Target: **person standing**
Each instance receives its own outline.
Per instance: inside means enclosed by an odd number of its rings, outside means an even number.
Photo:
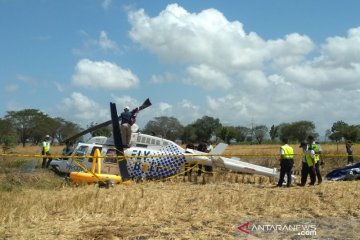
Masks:
[[[301,186],[305,186],[307,181],[307,177],[309,174],[309,167],[306,160],[306,154],[305,156],[307,149],[307,143],[303,141],[301,143],[299,147],[302,148],[304,155],[302,159],[301,179],[300,187]]]
[[[65,146],[62,151],[62,156],[67,156],[71,155],[73,151],[72,145],[68,140],[65,144]],[[62,159],[66,160],[69,158],[64,158]]]
[[[322,178],[320,170],[320,165],[321,161],[320,160],[321,148],[319,143],[316,143],[314,137],[310,135],[309,137],[308,135],[308,142],[310,146],[311,149],[314,150],[314,156],[315,164],[314,169],[316,177],[318,184],[321,184],[322,182]]]
[[[348,155],[348,165],[352,165],[354,160],[353,159],[353,154],[352,145],[351,141],[347,141],[345,147],[346,147],[346,151]]]
[[[310,176],[310,185],[314,185],[316,181],[316,166],[315,166],[319,159],[318,158],[315,153],[317,151],[317,147],[318,147],[314,142],[314,137],[310,135],[307,140],[308,140],[308,143],[305,155],[308,168]]]
[[[315,152],[315,156],[317,159],[318,160],[316,164],[315,165],[315,169],[316,177],[319,185],[320,184],[322,183],[322,174],[321,176],[320,166],[324,164],[323,158],[321,157],[321,153],[322,151],[321,146],[319,142],[315,142],[316,148]]]
[[[127,148],[128,148],[130,143],[131,137],[131,126],[133,122],[134,116],[130,111],[128,106],[126,106],[120,116],[121,120],[120,128],[122,140],[122,145]]]
[[[46,135],[44,141],[42,143],[42,154],[44,157],[43,156],[42,168],[48,168],[52,160],[50,150],[50,144],[51,144],[50,140],[50,136],[48,135]]]
[[[292,175],[292,169],[294,162],[293,157],[294,159],[294,151],[292,147],[288,145],[288,138],[283,138],[282,141],[284,145],[280,147],[280,156],[281,154],[280,163],[280,167],[281,165],[280,172],[280,177],[277,185],[278,187],[282,187],[284,180],[286,174],[287,176],[287,184],[286,182],[287,187],[291,187]]]

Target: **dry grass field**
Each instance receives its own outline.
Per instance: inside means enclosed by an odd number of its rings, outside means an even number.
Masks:
[[[26,160],[18,158],[5,158],[0,160],[0,239],[360,239],[358,232],[360,225],[360,181],[334,182],[324,181],[323,184],[309,187],[276,188],[273,179],[265,177],[232,173],[217,169],[213,176],[194,177],[190,178],[181,176],[161,181],[149,181],[134,183],[130,185],[117,185],[111,189],[99,188],[94,185],[75,186],[49,171],[37,168],[33,173],[20,173],[19,168]],[[243,160],[272,167],[278,167],[278,145],[243,145],[229,147],[225,154],[238,156]],[[337,154],[344,154],[344,145],[339,145],[338,151],[335,145],[322,145],[326,163],[322,170],[324,175],[331,170],[346,164],[346,156],[333,156]],[[38,154],[39,147],[15,148],[16,153]],[[249,222],[248,228],[249,234],[239,230],[240,226]],[[299,235],[299,230],[315,226],[315,231],[301,232],[303,236]],[[270,230],[254,229],[254,226],[270,226]],[[299,169],[301,156],[297,156],[295,166]],[[53,148],[53,154],[60,153],[61,148]],[[283,227],[290,226],[299,226],[296,230]],[[354,153],[360,152],[355,144]],[[300,153],[298,146],[293,147]]]

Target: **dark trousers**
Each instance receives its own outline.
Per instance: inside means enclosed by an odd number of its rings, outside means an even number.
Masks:
[[[50,157],[44,157],[43,160],[42,164],[42,168],[48,168],[52,160],[52,158]],[[43,151],[42,150],[42,155],[44,155],[51,156],[50,152],[43,153],[45,152]]]
[[[205,165],[205,172],[208,173],[212,174],[213,170],[213,168],[214,167],[210,166]]]
[[[293,159],[282,159],[280,165],[281,167],[280,172],[280,176],[278,184],[279,187],[281,187],[284,181],[285,174],[287,177],[287,187],[290,187],[292,179],[291,174],[292,176],[292,171],[293,163],[294,163]]]
[[[310,183],[310,185],[314,185],[316,181],[316,171],[314,166],[310,166],[312,167],[309,167]]]
[[[301,186],[305,186],[307,181],[307,177],[309,174],[309,168],[307,163],[306,162],[302,162],[301,177]]]
[[[183,175],[187,176],[191,176],[192,175],[192,171],[196,164],[193,164],[185,163],[185,174]]]
[[[210,166],[199,164],[198,167],[199,168],[198,172],[198,176],[201,176],[202,171],[203,172],[212,174],[212,166]],[[204,170],[202,170],[203,168],[204,166]]]
[[[305,162],[302,163],[301,178],[301,186],[305,186],[306,184],[308,175],[310,175],[310,185],[314,185],[316,180],[316,176],[315,172],[316,172],[314,167],[309,167],[307,163]]]
[[[322,179],[322,178],[320,170],[320,161],[318,161],[315,165],[315,169],[316,177],[319,185],[320,183],[321,185]]]

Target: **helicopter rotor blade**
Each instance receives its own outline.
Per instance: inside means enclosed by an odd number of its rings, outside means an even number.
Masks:
[[[89,128],[70,137],[63,140],[62,143],[69,142],[78,138],[88,133],[95,131],[100,128],[105,127],[111,124],[113,122],[110,120],[105,122],[104,122],[93,126]]]
[[[87,129],[72,136],[63,140],[61,143],[69,142],[78,138],[86,134],[97,130],[103,127],[105,127],[111,124],[112,122],[112,120],[108,120],[108,121],[95,125]],[[132,110],[131,112],[134,114],[137,112],[142,110],[152,105],[152,104],[149,99],[150,98],[147,98],[142,105]],[[120,116],[117,118],[120,119]]]

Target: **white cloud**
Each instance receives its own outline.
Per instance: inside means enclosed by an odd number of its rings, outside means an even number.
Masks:
[[[139,115],[138,121],[144,125],[149,121],[157,117],[165,116],[174,117],[178,119],[181,124],[186,125],[191,123],[197,119],[203,116],[202,113],[205,109],[201,109],[199,105],[193,104],[190,100],[184,99],[177,102],[171,104],[167,102],[161,102],[155,103],[147,110],[142,111]],[[140,123],[138,126],[142,126]]]
[[[353,63],[347,68],[340,66],[335,67],[319,66],[307,65],[309,64],[289,66],[285,69],[283,73],[286,78],[291,79],[304,87],[313,89],[324,90],[328,91],[328,90],[340,88],[343,89],[347,89],[360,88],[360,83],[359,79],[360,71],[360,62],[358,63]]]
[[[208,9],[204,10],[199,13],[190,13],[180,6],[176,4],[170,4],[157,16],[152,18],[147,15],[143,9],[129,12],[129,20],[132,26],[130,33],[131,38],[147,49],[154,53],[165,62],[184,63],[195,65],[199,65],[204,64],[213,67],[229,74],[240,71],[257,70],[262,67],[266,61],[273,61],[275,66],[284,66],[303,60],[305,55],[314,49],[314,45],[310,38],[306,36],[302,36],[296,33],[286,35],[284,39],[271,40],[265,41],[254,32],[246,33],[241,22],[237,21],[229,22],[222,13],[215,9]]]
[[[346,89],[351,90],[360,88],[360,82],[358,79],[360,72],[360,27],[350,29],[346,37],[336,36],[327,38],[326,43],[321,46],[320,55],[312,59],[295,64],[291,64],[282,69],[282,73],[285,78],[293,81],[305,88],[317,89],[320,91],[328,91],[336,89]]]
[[[102,8],[107,9],[109,8],[112,2],[112,0],[101,0],[101,4]]]
[[[225,89],[229,89],[232,85],[230,80],[227,76],[227,75],[220,71],[203,64],[202,65],[196,66],[190,66],[187,70],[187,71],[189,75],[189,79],[186,80],[187,83],[191,83],[192,84],[197,85],[206,89],[216,89],[220,88]]]
[[[339,67],[339,66],[348,68],[355,63],[360,63],[360,27],[356,27],[358,28],[353,28],[348,30],[347,37],[343,37],[337,36],[328,38],[326,44],[322,45],[322,49],[321,64],[328,66],[332,66]]]
[[[155,74],[151,76],[151,82],[156,84],[161,83],[166,83],[175,82],[177,77],[177,76],[171,73],[167,72],[161,75],[155,75]]]
[[[114,101],[117,105],[118,106],[117,109],[118,112],[122,111],[125,106],[129,106],[131,111],[133,109],[134,109],[140,105],[140,102],[137,100],[129,96],[116,96],[112,94],[112,99],[113,97]]]
[[[164,62],[181,66],[187,75],[182,77],[185,81],[205,90],[215,89],[213,96],[206,94],[207,107],[199,109],[199,114],[219,117],[222,121],[236,125],[247,124],[253,121],[259,124],[273,124],[303,120],[315,121],[321,132],[330,127],[331,123],[340,119],[359,119],[353,111],[354,105],[349,107],[352,98],[356,103],[357,95],[360,89],[360,82],[357,78],[360,74],[360,27],[349,29],[346,36],[334,36],[327,38],[324,44],[316,45],[309,36],[296,33],[288,33],[283,37],[275,39],[264,39],[256,32],[245,32],[242,22],[236,21],[229,21],[222,13],[215,9],[208,9],[198,12],[189,12],[177,4],[170,4],[156,16],[150,16],[142,9],[134,11],[129,11],[128,15],[131,26],[130,35],[133,41],[152,53]],[[173,109],[167,109],[168,113],[178,117],[187,118],[193,118],[176,103],[172,103]],[[165,82],[165,77],[153,76],[153,82]],[[199,94],[203,93],[199,88]]]
[[[236,97],[230,94],[223,97],[217,98],[218,99],[208,96],[207,99],[208,106],[214,114],[215,113],[217,112],[221,114],[215,114],[221,116],[226,116],[225,112],[229,112],[229,114],[228,118],[233,117],[239,114],[244,115],[249,115],[248,109],[248,105],[249,101],[244,101],[244,99],[240,99]]]
[[[105,50],[111,50],[115,51],[119,50],[119,48],[116,43],[116,42],[108,38],[107,33],[105,31],[101,31],[100,34],[99,38],[98,43],[101,48]]]
[[[159,105],[160,112],[163,113],[169,112],[172,108],[172,105],[169,104],[164,102],[160,102]]]
[[[180,106],[183,108],[188,110],[189,111],[193,111],[191,112],[197,111],[199,110],[199,106],[195,105],[190,101],[186,99],[184,99],[179,103],[179,107]]]
[[[29,84],[36,84],[37,82],[33,77],[20,74],[17,74],[16,77],[16,79],[22,82],[22,83]]]
[[[215,9],[207,9],[197,13],[190,13],[177,4],[170,4],[158,16],[152,17],[148,16],[143,9],[129,12],[129,20],[132,26],[130,35],[133,40],[152,52],[164,61],[168,62],[185,64],[187,75],[184,82],[193,84],[209,90],[216,89],[228,90],[235,87],[243,90],[267,88],[270,82],[267,71],[279,71],[280,77],[283,69],[305,62],[305,56],[315,49],[315,45],[309,37],[295,33],[288,34],[282,39],[270,40],[266,41],[253,32],[246,33],[241,22],[237,21],[229,22],[222,13]],[[163,78],[154,78],[154,81],[160,82]],[[286,78],[287,83],[293,81]]]
[[[267,87],[269,87],[269,82],[270,82],[268,78],[265,74],[264,72],[258,70],[254,70],[252,71],[244,72],[241,76],[240,78],[243,85],[242,89],[248,91],[252,91],[255,89],[260,93],[263,89],[268,90]]]
[[[90,88],[101,88],[114,90],[119,89],[126,89],[138,86],[139,81],[138,77],[132,73],[129,69],[124,69],[117,65],[113,63],[105,61],[92,61],[88,59],[81,59],[77,64],[75,68],[75,72],[72,77],[72,83],[75,85]]]
[[[152,18],[146,15],[143,9],[129,12],[129,20],[132,25],[130,35],[132,39],[156,54],[165,61],[193,63],[198,64],[199,62],[208,64],[222,66],[224,69],[230,67],[223,64],[223,60],[229,64],[228,58],[236,67],[256,64],[259,58],[253,55],[251,59],[240,50],[251,52],[255,50],[250,47],[254,42],[249,39],[257,39],[256,34],[246,35],[240,22],[230,22],[218,11],[214,9],[208,9],[196,14],[189,13],[184,9],[176,4],[171,4],[156,17]]]
[[[72,50],[73,54],[80,56],[87,56],[95,54],[99,52],[106,53],[118,53],[120,52],[120,48],[116,42],[108,37],[108,34],[104,31],[100,31],[98,38],[93,38],[90,34],[83,30],[79,31],[80,36],[84,39],[81,47],[80,48],[76,48]]]
[[[73,119],[79,121],[83,121],[82,124],[88,124],[94,121],[102,121],[109,118],[110,114],[109,113],[108,108],[103,108],[97,103],[81,93],[77,92],[73,92],[70,97],[63,99],[59,107],[60,111],[68,115]]]
[[[5,92],[9,93],[13,93],[17,91],[19,87],[19,85],[15,84],[8,84],[10,85],[6,85],[5,88]]]
[[[302,36],[296,33],[285,35],[285,39],[269,40],[265,49],[268,53],[268,59],[271,59],[274,67],[277,68],[285,68],[285,67],[300,63],[305,60],[305,56],[313,50],[315,49],[315,45],[310,38],[306,36]]]

